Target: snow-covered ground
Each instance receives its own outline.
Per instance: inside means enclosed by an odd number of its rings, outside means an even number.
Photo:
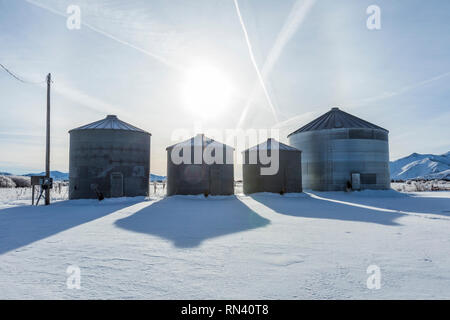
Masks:
[[[32,200],[32,192],[31,188],[0,188],[0,209],[7,207],[21,205],[30,205]],[[58,186],[51,190],[50,197],[52,202],[66,200],[68,199],[68,186]],[[39,195],[37,186],[36,188],[35,195],[35,203],[38,199]],[[44,200],[43,195],[39,202],[41,204],[43,204]]]
[[[226,197],[178,196],[165,198],[159,185],[156,194],[148,198],[132,198],[110,199],[100,202],[93,200],[56,201],[50,206],[30,207],[25,195],[19,200],[1,190],[0,211],[0,298],[85,299],[99,298],[138,299],[330,299],[359,298],[363,299],[410,298],[417,299],[450,298],[450,192],[399,193],[395,191],[331,192],[280,195],[274,194],[238,195]],[[367,288],[367,267],[377,265],[381,271],[381,288],[373,291]],[[81,272],[81,289],[67,289],[67,266],[78,266]]]
[[[418,181],[409,180],[409,181],[398,183],[395,182],[391,183],[391,188],[397,191],[402,192],[411,192],[434,191],[450,191],[450,181],[440,180]]]

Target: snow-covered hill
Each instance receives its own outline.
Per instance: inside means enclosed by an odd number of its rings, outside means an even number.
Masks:
[[[391,179],[398,180],[403,180],[419,178],[428,179],[450,179],[450,151],[442,155],[422,154],[414,153],[406,157],[390,162],[390,167]]]

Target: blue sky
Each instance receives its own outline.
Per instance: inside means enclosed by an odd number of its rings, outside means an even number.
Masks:
[[[233,0],[151,1],[0,0],[0,62],[22,77],[34,81],[44,80],[46,73],[51,72],[54,79],[52,101],[52,169],[68,171],[69,129],[104,118],[106,114],[117,114],[121,119],[152,133],[151,172],[164,174],[166,161],[165,147],[172,144],[171,135],[178,128],[193,129],[194,123],[201,123],[203,128],[233,129],[239,122],[243,128],[280,128],[283,143],[287,134],[335,106],[390,130],[391,160],[413,152],[426,153],[444,153],[450,150],[450,107],[450,1],[380,0],[316,0],[238,0],[239,7],[253,51],[254,59],[261,72],[267,93],[262,90]],[[45,87],[20,83],[0,69],[1,102],[0,107],[0,171],[19,173],[44,170],[45,119]],[[206,63],[221,71],[232,85],[232,93],[225,105],[211,103],[207,117],[184,106],[182,92],[185,70],[200,63]],[[82,26],[80,30],[69,30],[66,26],[66,10],[69,5],[80,5]],[[374,3],[381,8],[381,30],[368,30],[366,8]],[[248,112],[243,119],[242,112],[248,104]],[[274,108],[276,120],[269,104],[268,96]]]

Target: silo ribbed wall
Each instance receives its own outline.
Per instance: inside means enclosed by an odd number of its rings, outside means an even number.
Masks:
[[[70,148],[69,199],[96,198],[95,188],[106,197],[123,196],[147,196],[149,188],[150,154],[150,134],[143,132],[120,130],[75,130],[70,132]],[[123,190],[120,195],[120,186]],[[116,181],[112,183],[113,176]]]
[[[234,164],[226,164],[226,149],[224,144],[224,155],[223,164],[208,164],[204,163],[194,164],[194,147],[191,148],[191,164],[188,163],[176,164],[171,160],[171,154],[172,148],[167,148],[167,195],[196,195],[200,194],[219,195],[230,195],[234,194]]]
[[[257,155],[254,156],[258,163],[250,165],[249,160],[250,153],[259,153],[256,151],[248,151],[244,152],[243,177],[243,192],[246,194],[261,192],[284,193],[302,192],[302,182],[301,161],[302,153],[299,151],[291,151],[279,150],[279,165],[278,172],[274,175],[261,175],[261,168],[266,168],[270,166],[261,164]]]
[[[290,145],[302,150],[302,166],[303,188],[322,191],[338,191],[345,190],[348,181],[351,181],[351,173],[361,173],[361,189],[390,189],[388,132],[382,130],[365,128],[343,128],[341,129],[330,129],[293,133],[289,138]]]

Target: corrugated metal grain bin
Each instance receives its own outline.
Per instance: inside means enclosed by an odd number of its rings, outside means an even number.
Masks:
[[[120,197],[147,196],[149,189],[150,155],[150,146],[151,134],[120,120],[114,115],[108,115],[105,119],[74,129],[70,131],[69,180],[69,199],[97,198],[100,194],[107,198],[112,197]]]
[[[185,141],[166,148],[167,152],[167,195],[195,195],[199,194],[212,195],[230,195],[234,194],[234,183],[233,148],[206,137],[202,134],[197,135],[197,136]],[[205,162],[203,155],[206,150],[212,150],[214,148],[220,149],[222,153],[221,160],[213,163]],[[190,152],[189,160],[180,163],[172,157],[172,152],[177,155],[182,156],[186,156],[185,151]]]
[[[355,189],[390,189],[388,130],[382,128],[345,112],[336,107],[288,136],[290,145],[302,150],[302,166],[303,188],[322,191],[338,191],[345,190],[347,186],[351,186]]]
[[[260,192],[287,193],[302,192],[301,159],[301,151],[297,149],[269,138],[267,141],[244,151],[243,178],[243,190],[245,194]],[[273,160],[278,153],[278,169],[275,175],[263,175],[260,169],[270,167],[266,160],[261,162],[260,153],[261,151]]]

